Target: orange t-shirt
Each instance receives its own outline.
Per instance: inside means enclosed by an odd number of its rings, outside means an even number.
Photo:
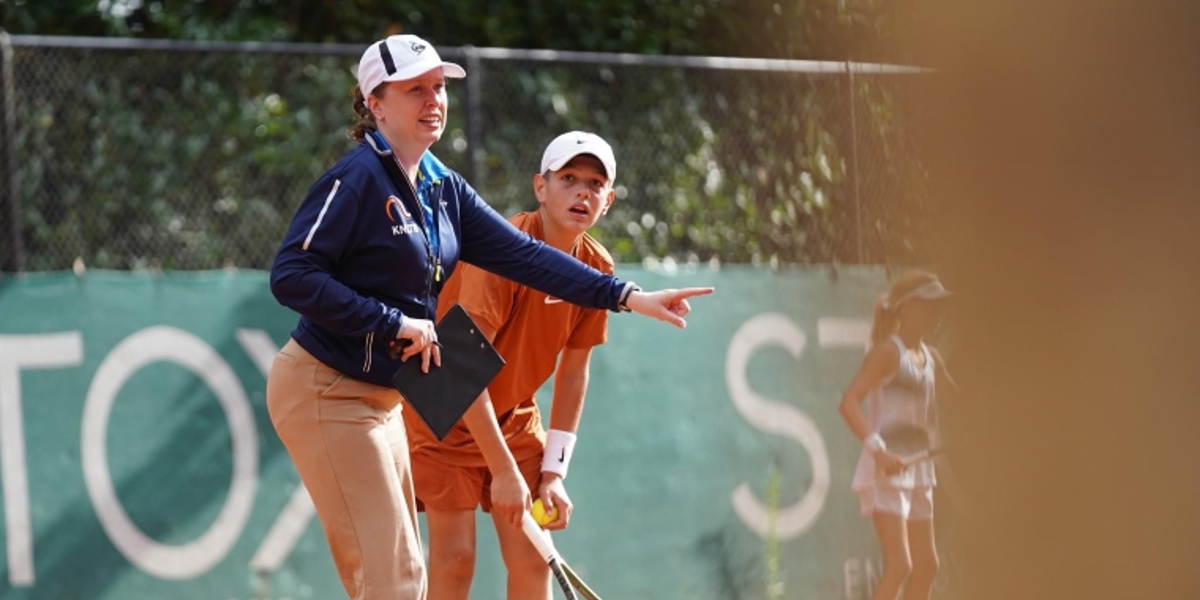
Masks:
[[[487,325],[497,332],[492,344],[507,363],[488,388],[502,432],[516,461],[539,455],[544,446],[544,433],[534,395],[556,370],[558,356],[563,349],[586,349],[602,344],[607,340],[607,310],[585,309],[468,264],[461,264],[445,285],[439,297],[438,320],[455,304],[460,304],[476,321]],[[437,440],[414,410],[404,410],[411,451],[436,455],[441,462],[463,466],[485,466],[481,452],[461,419],[442,441]],[[614,273],[612,257],[599,242],[585,233],[570,253],[574,258],[607,274]],[[524,212],[511,217],[510,222],[536,239],[543,239],[541,216],[535,212]]]

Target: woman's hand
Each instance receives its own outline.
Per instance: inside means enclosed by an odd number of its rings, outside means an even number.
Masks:
[[[697,288],[668,289],[651,292],[633,291],[626,300],[625,304],[631,311],[666,322],[681,328],[686,328],[686,322],[683,317],[690,313],[690,306],[687,299],[692,297],[711,294],[715,289],[713,287]]]
[[[420,353],[422,362],[422,372],[428,373],[431,361],[436,366],[440,366],[440,349],[434,323],[430,320],[405,317],[396,338],[402,347],[399,359],[403,362]]]

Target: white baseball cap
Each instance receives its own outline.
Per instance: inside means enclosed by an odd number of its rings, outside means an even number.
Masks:
[[[358,86],[365,97],[381,83],[411,79],[440,67],[447,78],[464,78],[466,74],[464,69],[456,64],[442,61],[436,49],[426,41],[414,35],[393,35],[368,47],[361,57],[357,73]]]
[[[591,154],[600,160],[610,181],[615,180],[616,170],[616,162],[613,150],[607,142],[597,135],[592,133],[579,131],[572,131],[561,135],[554,139],[545,149],[541,163],[541,173],[559,170],[573,158],[581,154]]]

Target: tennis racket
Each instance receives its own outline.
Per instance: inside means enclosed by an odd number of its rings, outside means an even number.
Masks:
[[[952,436],[949,442],[942,438],[935,446],[931,441],[930,433],[924,428],[908,425],[880,433],[889,451],[900,457],[905,468],[945,455],[960,441]],[[938,464],[938,480],[951,504],[964,513],[969,510],[969,502],[953,470],[950,461]]]
[[[525,534],[543,558],[547,563],[564,594],[567,600],[577,600],[576,592],[586,600],[601,600],[599,596],[588,586],[562,558],[555,547],[549,533],[543,530],[529,513],[523,515],[522,528]]]
[[[933,458],[946,452],[947,447],[943,445],[934,446],[932,442],[930,432],[925,428],[913,425],[903,425],[880,433],[886,445],[888,451],[900,457],[906,467],[914,465]]]

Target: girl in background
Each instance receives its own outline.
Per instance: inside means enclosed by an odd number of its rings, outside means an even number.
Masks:
[[[889,451],[880,433],[899,427],[914,426],[925,429],[933,440],[936,433],[935,381],[939,380],[957,390],[938,352],[924,343],[924,338],[934,332],[940,322],[944,301],[950,294],[933,273],[912,270],[898,278],[876,305],[872,330],[872,344],[862,366],[842,396],[839,409],[848,426],[864,447],[851,484],[860,500],[863,515],[871,517],[883,551],[884,569],[872,600],[897,600],[907,580],[904,600],[928,600],[939,566],[933,523],[933,488],[936,483],[934,463],[928,460],[906,466],[901,457]],[[868,397],[868,409],[865,415],[860,407],[864,397]]]

